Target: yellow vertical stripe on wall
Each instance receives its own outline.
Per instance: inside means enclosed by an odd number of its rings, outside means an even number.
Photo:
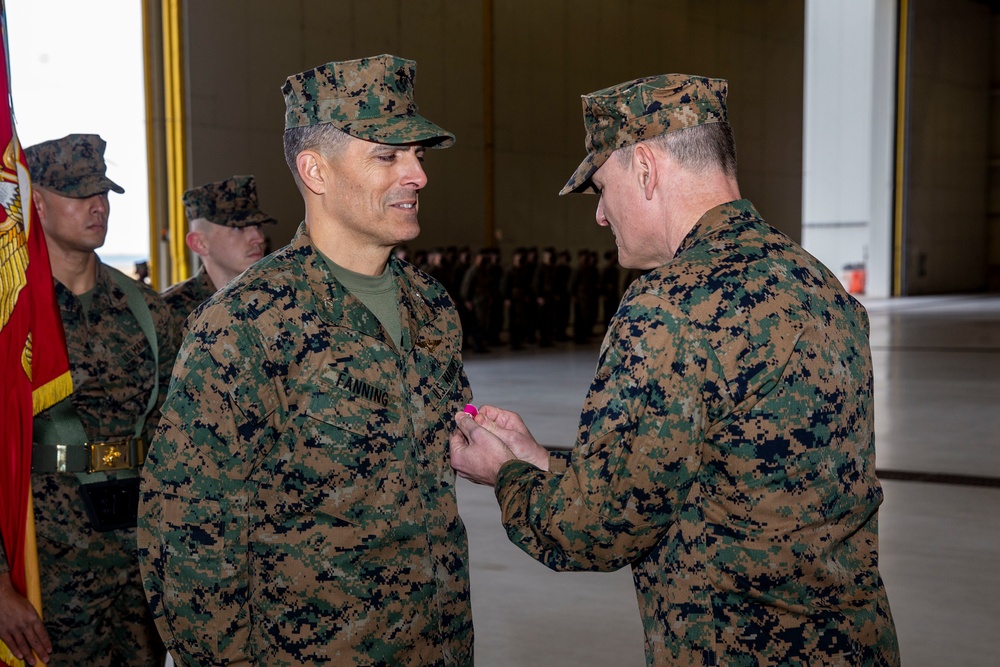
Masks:
[[[893,233],[893,259],[892,296],[903,296],[903,241],[906,167],[905,160],[906,125],[906,102],[907,88],[906,84],[909,20],[908,10],[909,4],[908,0],[900,0],[898,23],[899,27],[897,59],[897,112],[895,150],[895,191]]]
[[[149,222],[149,271],[152,287],[159,291],[159,270],[160,260],[159,249],[159,232],[156,191],[157,185],[156,175],[157,163],[155,156],[155,116],[153,87],[155,78],[152,74],[154,59],[152,55],[153,43],[153,31],[149,2],[142,2],[142,18],[144,65],[144,99],[146,118],[146,145]]]
[[[164,95],[167,175],[167,198],[169,249],[171,265],[171,284],[189,278],[190,270],[185,240],[187,228],[181,200],[186,185],[186,134],[184,110],[184,86],[181,31],[181,0],[163,0]]]
[[[484,102],[483,106],[484,138],[484,245],[489,246],[496,245],[494,193],[495,150],[494,141],[494,88],[493,57],[493,0],[483,0],[482,6],[483,16],[483,90]]]

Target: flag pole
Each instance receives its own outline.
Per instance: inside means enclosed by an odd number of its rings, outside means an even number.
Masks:
[[[40,618],[42,609],[39,565],[30,479],[33,416],[71,394],[72,383],[60,313],[53,289],[51,272],[45,240],[31,199],[30,172],[17,138],[12,109],[6,6],[4,0],[0,0],[0,145],[0,231],[0,335],[0,362],[4,375],[0,404],[4,426],[0,431],[0,456],[4,464],[0,469],[0,529],[8,558],[12,583],[19,594],[23,591]],[[0,640],[0,663],[21,667],[26,663],[14,657],[7,646]]]
[[[32,493],[29,481],[28,494],[28,501],[25,531],[25,562],[24,566],[27,589],[27,598],[37,612],[40,618],[42,617],[41,603],[40,572],[37,554]],[[0,640],[0,664],[5,664],[11,667],[25,667],[26,662],[15,657],[4,643]],[[42,662],[36,655],[35,667],[45,667],[46,663]]]
[[[37,551],[32,491],[29,481],[28,494],[28,502],[25,533],[25,574],[27,590],[27,598],[38,614],[40,619],[44,619],[42,615],[42,606],[40,580],[40,572]],[[36,666],[45,667],[45,663],[36,658]]]

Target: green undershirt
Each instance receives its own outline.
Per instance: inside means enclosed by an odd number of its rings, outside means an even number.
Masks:
[[[84,319],[86,319],[90,310],[96,286],[85,292],[76,296],[80,303]]]
[[[387,331],[390,339],[398,350],[401,346],[402,329],[396,281],[394,276],[387,266],[380,276],[371,276],[354,272],[340,266],[320,252],[336,279],[340,282],[373,313]]]

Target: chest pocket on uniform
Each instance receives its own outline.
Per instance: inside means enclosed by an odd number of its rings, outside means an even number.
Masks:
[[[284,510],[293,513],[311,513],[359,526],[369,523],[373,517],[405,517],[409,511],[408,501],[413,475],[408,473],[411,455],[398,407],[388,390],[358,377],[345,368],[328,367],[311,379],[300,397],[307,419],[303,420],[296,446],[276,472],[281,478],[274,480],[284,498]]]

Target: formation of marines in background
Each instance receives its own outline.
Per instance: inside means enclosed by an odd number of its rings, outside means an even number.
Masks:
[[[185,192],[189,247],[202,261],[198,274],[160,294],[104,265],[96,254],[108,230],[108,191],[123,192],[106,174],[103,139],[75,134],[26,149],[68,344],[74,390],[72,397],[37,417],[32,475],[45,599],[44,624],[13,587],[0,549],[0,638],[29,663],[103,665],[301,664],[472,665],[473,639],[467,536],[456,505],[455,474],[495,486],[510,539],[541,563],[559,570],[633,568],[650,665],[899,664],[892,619],[877,567],[877,511],[882,494],[874,475],[870,357],[866,313],[826,270],[763,220],[736,187],[733,137],[698,149],[702,128],[727,130],[724,81],[677,75],[639,79],[583,97],[588,155],[562,192],[597,191],[599,224],[612,226],[619,253],[516,248],[505,269],[497,249],[442,248],[407,255],[416,236],[425,151],[452,146],[456,137],[419,114],[414,99],[415,62],[386,55],[324,64],[289,77],[285,84],[285,159],[303,199],[304,219],[291,243],[265,258],[262,226],[276,221],[260,209],[253,175],[236,175]],[[595,380],[582,411],[575,450],[552,455],[537,445],[517,415],[490,406],[474,419],[460,413],[473,396],[463,368],[463,346],[481,353],[505,342],[513,349],[589,339],[610,320]],[[666,137],[690,140],[698,150],[653,142]],[[678,211],[696,212],[681,224],[670,216]],[[98,464],[93,451],[115,453]]]
[[[474,255],[468,247],[450,246],[416,251],[396,250],[406,259],[442,283],[458,306],[464,328],[467,348],[475,352],[487,352],[493,347],[508,346],[515,351],[532,344],[551,348],[555,343],[570,341],[583,344],[592,341],[595,333],[603,336],[603,326],[613,314],[627,286],[643,272],[631,270],[620,271],[615,250],[604,251],[601,261],[597,252],[589,249],[578,249],[575,260],[570,252],[552,247],[514,247],[507,264],[497,248],[480,248]]]

